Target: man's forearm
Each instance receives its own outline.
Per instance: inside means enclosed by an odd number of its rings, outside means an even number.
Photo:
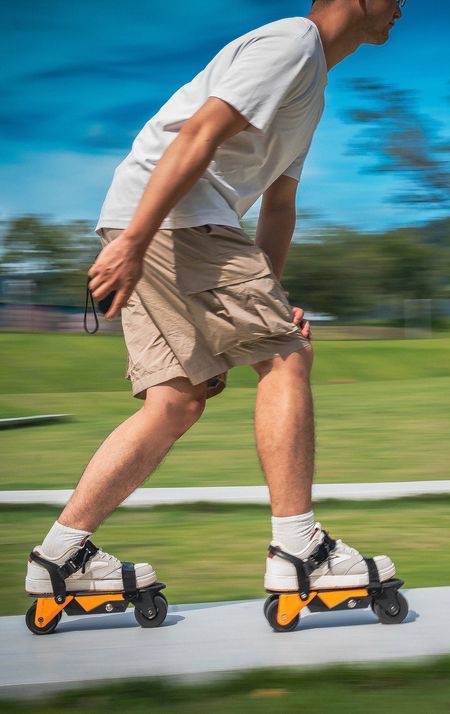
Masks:
[[[225,141],[246,128],[248,124],[248,120],[230,105],[216,97],[209,97],[196,113],[184,124],[179,133],[159,160],[148,182],[136,211],[129,225],[122,234],[122,239],[128,241],[136,255],[143,255],[153,236],[169,212],[203,175],[214,156],[216,149]]]
[[[215,145],[205,137],[200,134],[191,134],[181,131],[162,156],[155,168],[148,182],[139,204],[131,221],[123,236],[130,240],[138,253],[143,254],[164,219],[177,202],[189,191],[204,173],[213,157],[216,149]]]
[[[258,222],[256,234],[256,243],[268,256],[273,268],[275,274],[280,280],[282,274],[295,226],[296,218],[295,206],[287,209],[261,209]]]

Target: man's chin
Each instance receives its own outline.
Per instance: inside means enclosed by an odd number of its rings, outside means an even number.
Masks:
[[[386,43],[389,39],[390,35],[390,31],[391,27],[389,29],[382,33],[378,33],[373,35],[368,38],[366,42],[367,44],[376,45],[382,45]]]

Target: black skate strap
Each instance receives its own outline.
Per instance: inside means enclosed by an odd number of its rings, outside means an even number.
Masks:
[[[378,591],[380,588],[380,579],[377,567],[373,558],[369,557],[369,558],[363,557],[368,569],[369,581],[367,588],[368,592],[374,591]]]
[[[130,562],[122,562],[122,577],[124,589],[124,594],[126,598],[136,596],[137,588],[136,575],[134,563]]]
[[[336,542],[328,536],[328,533],[324,531],[324,540],[314,550],[307,559],[303,560],[291,554],[287,553],[277,546],[269,545],[269,553],[282,558],[292,563],[295,567],[297,576],[299,593],[302,600],[307,599],[310,589],[310,577],[311,573],[327,560],[335,547]]]
[[[64,564],[60,566],[45,559],[33,551],[30,554],[30,560],[36,562],[46,569],[49,573],[53,591],[55,598],[58,602],[62,602],[65,598],[67,593],[65,583],[65,579],[77,571],[81,568],[84,574],[86,564],[89,559],[98,552],[98,548],[88,539],[83,546],[70,558]]]

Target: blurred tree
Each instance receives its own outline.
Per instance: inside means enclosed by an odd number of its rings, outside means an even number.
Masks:
[[[438,252],[430,246],[420,242],[407,230],[399,230],[390,232],[376,238],[375,244],[379,263],[379,287],[381,295],[394,296],[398,299],[419,299],[423,298],[432,299],[439,295],[438,264]]]
[[[388,201],[426,208],[436,209],[448,212],[450,205],[450,141],[442,141],[439,136],[440,124],[430,116],[425,116],[416,110],[414,96],[412,92],[366,79],[355,79],[351,84],[357,95],[358,106],[347,113],[349,117],[363,127],[350,146],[350,152],[359,156],[370,155],[375,156],[376,162],[365,169],[369,172],[382,173],[394,173],[405,181],[405,189],[396,194],[388,196]]]
[[[389,318],[394,307],[399,314],[404,299],[421,299],[450,298],[450,218],[410,228],[400,229],[377,235],[365,234],[343,228],[324,228],[318,236],[318,229],[306,228],[307,241],[302,242],[294,241],[289,253],[282,281],[292,304],[298,304],[314,312],[324,312],[342,320],[361,320],[370,317]],[[101,245],[88,222],[80,221],[64,225],[47,222],[36,216],[22,216],[2,226],[2,253],[0,267],[0,275],[9,279],[18,276],[35,284],[34,295],[29,287],[24,293],[23,302],[33,299],[36,303],[84,307],[86,273]],[[250,218],[245,222],[245,229],[252,236],[256,230],[255,220]],[[300,218],[300,227],[305,219],[304,214]]]
[[[300,244],[296,243],[292,245],[283,277],[283,285],[288,292],[291,303],[307,307],[315,312],[322,312],[341,318],[355,318],[365,314],[372,309],[376,302],[377,288],[377,274],[373,267],[374,254],[370,240],[349,231],[328,230],[321,242]]]
[[[416,229],[401,229],[378,235],[362,234],[347,230],[330,229],[324,232],[320,242],[294,243],[291,247],[283,277],[283,285],[288,292],[292,303],[301,305],[315,312],[324,312],[344,320],[352,320],[372,318],[387,319],[401,312],[404,299],[432,299],[449,297],[450,241],[445,249],[441,241],[436,246],[433,231],[436,221]],[[449,218],[446,223],[448,236]],[[441,231],[444,224],[441,220]]]
[[[431,246],[434,250],[436,262],[436,278],[439,283],[439,298],[450,299],[450,217],[442,220],[432,222],[425,227],[420,227],[415,229],[415,234],[420,241],[427,245]]]
[[[2,274],[12,277],[17,274],[28,275],[36,285],[33,297],[34,301],[39,304],[82,305],[84,300],[83,291],[86,281],[86,273],[100,247],[100,243],[93,232],[92,227],[87,221],[76,221],[64,226],[45,221],[40,216],[26,215],[14,219],[4,228],[0,269]]]

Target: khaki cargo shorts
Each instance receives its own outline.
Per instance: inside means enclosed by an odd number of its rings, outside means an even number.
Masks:
[[[199,227],[157,231],[145,254],[142,277],[130,297],[127,306],[121,310],[122,325],[128,353],[128,362],[125,377],[131,381],[133,396],[144,400],[147,388],[177,377],[187,377],[194,386],[208,380],[208,397],[223,390],[227,370],[233,366],[250,364],[303,349],[309,344],[292,322],[290,306],[265,254],[241,229],[211,224]],[[121,234],[121,229],[103,228],[101,241],[103,247]]]

